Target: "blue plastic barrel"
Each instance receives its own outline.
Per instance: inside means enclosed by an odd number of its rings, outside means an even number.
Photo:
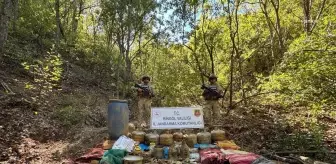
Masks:
[[[113,99],[112,101],[111,99],[108,105],[108,128],[109,136],[111,140],[115,140],[119,138],[119,137],[123,135],[127,135],[128,131],[129,115],[130,111],[129,110],[128,105],[126,100],[121,100]]]

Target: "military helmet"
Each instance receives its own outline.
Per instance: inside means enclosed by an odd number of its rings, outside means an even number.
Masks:
[[[144,75],[142,78],[142,82],[143,81],[146,79],[148,79],[150,82],[150,77],[148,75]]]
[[[217,80],[217,76],[213,74],[211,74],[208,79],[209,79],[209,81],[213,79]]]

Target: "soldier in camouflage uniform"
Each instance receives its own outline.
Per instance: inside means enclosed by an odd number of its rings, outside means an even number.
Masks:
[[[207,86],[205,86],[209,89],[204,89],[203,94],[202,94],[205,100],[205,104],[203,112],[204,112],[204,117],[205,125],[207,126],[211,126],[209,125],[218,123],[220,116],[220,105],[218,100],[221,98],[223,92],[221,87],[217,84],[217,77],[214,75],[210,75],[209,78],[209,83],[211,83]],[[213,91],[209,91],[210,88]]]
[[[150,120],[151,110],[152,97],[154,97],[154,91],[152,87],[149,83],[150,83],[150,77],[148,76],[143,76],[141,80],[142,80],[142,83],[138,85],[142,87],[140,88],[136,88],[138,95],[139,100],[138,103],[138,111],[137,120],[139,124],[143,127],[147,125],[149,125]]]

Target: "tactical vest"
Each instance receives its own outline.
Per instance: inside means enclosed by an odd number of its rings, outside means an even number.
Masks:
[[[138,92],[139,96],[142,97],[150,97],[150,86],[148,85],[141,84],[141,87],[145,89],[141,92]]]
[[[209,91],[205,90],[203,95],[204,95],[205,100],[218,100],[219,98],[217,95]],[[218,91],[218,89],[217,85],[211,85],[207,86],[207,87],[215,91]]]

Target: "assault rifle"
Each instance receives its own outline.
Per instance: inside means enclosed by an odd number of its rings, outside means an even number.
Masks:
[[[135,83],[134,87],[139,88],[143,90],[143,95],[145,96],[154,97],[154,95],[152,94],[150,94],[150,92],[149,88],[145,87],[143,87],[140,85],[136,83]]]
[[[204,89],[206,90],[217,98],[223,98],[224,96],[220,94],[220,93],[215,90],[212,89],[208,87],[203,84],[201,87],[201,89],[205,90]]]

